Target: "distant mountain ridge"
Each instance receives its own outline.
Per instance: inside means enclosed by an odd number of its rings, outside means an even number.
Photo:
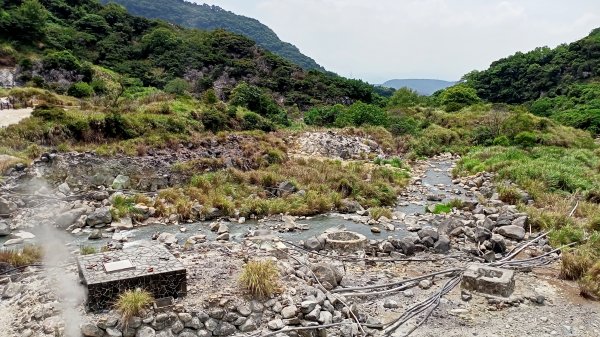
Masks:
[[[416,91],[420,94],[425,95],[431,95],[437,91],[444,89],[453,85],[457,83],[456,81],[448,81],[433,79],[394,79],[386,82],[382,84],[382,86],[397,89],[399,89],[403,87],[407,87]]]
[[[193,3],[182,0],[99,0],[103,3],[115,2],[122,5],[132,14],[151,18],[162,19],[186,27],[205,30],[224,29],[247,37],[257,42],[258,45],[294,63],[307,70],[315,70],[326,71],[315,60],[301,53],[299,49],[292,44],[282,41],[272,29],[255,19],[236,14],[217,6]]]

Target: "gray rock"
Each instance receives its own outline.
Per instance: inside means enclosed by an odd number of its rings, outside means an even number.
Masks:
[[[292,318],[292,317],[296,316],[297,312],[297,309],[294,305],[285,307],[281,310],[281,314],[284,319]]]
[[[304,317],[304,319],[311,321],[318,321],[319,317],[320,317],[321,307],[320,305],[317,305],[311,312],[307,313]]]
[[[90,337],[103,337],[104,335],[104,331],[96,326],[97,325],[92,323],[88,322],[81,325],[81,332],[83,336]]]
[[[106,329],[106,336],[109,337],[122,337],[123,335],[123,334],[120,330],[111,327]]]
[[[56,227],[63,229],[65,229],[73,225],[86,211],[84,208],[79,208],[75,209],[66,211],[61,214],[55,219],[55,223]]]
[[[387,309],[395,309],[399,307],[398,303],[395,301],[390,299],[386,299],[384,302],[383,307]]]
[[[210,331],[203,329],[197,332],[198,337],[208,337],[212,336],[212,333]]]
[[[304,246],[307,249],[311,251],[320,251],[323,247],[323,242],[319,239],[314,237],[310,237],[305,241]]]
[[[497,253],[504,253],[506,250],[506,245],[505,241],[502,236],[497,234],[493,234],[490,240],[490,241],[492,245],[492,250]]]
[[[230,239],[230,234],[228,233],[225,233],[218,235],[216,238],[217,241],[229,241]]]
[[[424,239],[422,238],[428,237],[432,238],[435,241],[437,241],[439,237],[438,231],[433,228],[429,227],[427,227],[422,229],[417,233],[419,237],[419,238]]]
[[[6,286],[2,294],[2,298],[11,298],[16,296],[21,292],[22,286],[20,283],[12,282]]]
[[[11,234],[11,231],[10,227],[7,222],[0,220],[0,237],[5,236],[7,236]]]
[[[68,184],[66,182],[61,184],[58,187],[58,191],[63,194],[65,195],[69,195],[71,191],[71,190]]]
[[[521,216],[512,221],[512,225],[524,228],[527,224],[528,218],[528,216]]]
[[[270,330],[274,330],[274,331],[283,329],[285,326],[284,322],[280,319],[275,319],[268,322],[267,325]]]
[[[175,334],[177,334],[183,331],[184,327],[183,323],[179,320],[176,320],[171,327],[171,331]]]
[[[485,241],[490,239],[492,235],[492,232],[488,229],[484,227],[479,226],[474,229],[474,238],[477,243],[481,243]]]
[[[253,318],[248,318],[239,328],[239,330],[242,332],[248,332],[253,331],[257,329],[257,325]]]
[[[191,314],[187,313],[180,313],[179,312],[178,317],[183,323],[190,322],[192,320],[193,316]]]
[[[448,253],[450,250],[450,240],[448,236],[444,235],[442,235],[435,244],[434,247],[434,251],[438,253],[443,254]]]
[[[306,301],[301,302],[301,311],[304,313],[308,313],[314,310],[314,309],[318,304],[316,301],[308,300]]]
[[[25,241],[24,240],[23,238],[14,238],[16,239],[11,239],[6,241],[3,245],[5,246],[9,246],[14,245],[21,244]]]
[[[349,199],[344,199],[340,201],[340,205],[337,210],[341,213],[355,213],[361,211],[365,210],[364,209],[357,201]]]
[[[496,223],[489,217],[485,217],[483,224],[483,227],[491,231],[492,230],[496,227]]]
[[[218,325],[218,321],[212,318],[211,318],[204,323],[207,330],[211,331],[211,332],[215,330],[216,329]]]
[[[96,192],[91,192],[89,195],[90,198],[96,201],[103,201],[107,199],[109,199],[110,195],[107,191],[94,191]]]
[[[229,233],[229,228],[226,224],[222,223],[221,223],[217,231],[218,234]]]
[[[174,337],[173,332],[172,334],[171,330],[165,330],[158,332],[156,335],[156,337]]]
[[[100,229],[96,229],[92,231],[88,237],[89,240],[97,240],[102,238],[102,233]]]
[[[337,268],[329,264],[323,263],[319,263],[321,264],[316,264],[312,267],[312,271],[321,283],[328,288],[332,288],[326,290],[330,290],[338,286],[342,280],[343,276],[337,269]]]
[[[86,224],[89,226],[96,226],[106,224],[110,224],[112,221],[112,216],[109,208],[107,207],[102,207],[97,209],[93,212],[89,214],[86,220]]]
[[[415,245],[413,241],[408,238],[402,238],[404,239],[396,240],[392,240],[391,242],[396,249],[400,250],[403,254],[408,255],[406,256],[413,255],[415,252]]]
[[[214,337],[215,336],[227,336],[231,335],[236,332],[236,327],[233,325],[227,322],[221,322],[213,332]]]
[[[296,186],[292,183],[288,181],[287,181],[280,183],[278,187],[277,194],[278,196],[282,197],[296,192],[297,190]]]
[[[0,214],[8,214],[12,213],[17,210],[17,206],[16,204],[1,197],[0,198]]]
[[[167,245],[173,245],[177,243],[179,241],[178,240],[174,234],[165,232],[160,234],[157,239],[158,241]]]
[[[183,330],[178,336],[179,337],[195,337],[199,336],[193,331],[188,329]]]
[[[522,240],[525,236],[525,232],[524,228],[518,226],[510,225],[509,226],[505,226],[498,228],[497,233],[507,238],[518,240]]]
[[[423,280],[418,283],[420,284],[418,284],[421,289],[430,289],[433,284],[431,280]]]
[[[127,189],[131,186],[131,181],[129,177],[124,175],[118,175],[113,181],[111,187],[116,190],[122,190]]]
[[[198,330],[204,327],[204,324],[199,321],[201,320],[197,317],[194,317],[189,321],[184,322],[184,326],[187,328],[191,328],[197,330]]]
[[[245,303],[238,306],[237,307],[237,312],[241,315],[245,317],[249,316],[252,312],[249,305]]]
[[[322,324],[331,324],[333,320],[333,314],[328,311],[321,311],[319,315],[318,321]]]

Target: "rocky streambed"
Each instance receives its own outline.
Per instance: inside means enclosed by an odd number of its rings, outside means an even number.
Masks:
[[[55,247],[66,246],[69,252],[77,256],[80,246],[106,247],[135,252],[137,246],[165,245],[187,269],[188,296],[176,299],[174,306],[164,310],[147,310],[125,323],[113,309],[98,313],[86,312],[81,299],[70,311],[62,303],[64,298],[77,298],[74,294],[62,292],[50,270],[57,270],[76,279],[77,269],[69,256],[59,266],[27,267],[23,273],[0,274],[2,291],[0,327],[9,336],[50,336],[71,331],[70,336],[162,336],[323,336],[381,336],[418,303],[434,296],[453,278],[460,277],[471,264],[502,266],[501,261],[528,240],[538,239],[519,252],[517,259],[547,258],[550,264],[515,273],[509,286],[497,295],[455,286],[442,296],[428,320],[414,335],[483,336],[600,336],[599,307],[576,296],[575,285],[558,279],[557,253],[549,245],[547,239],[529,228],[527,215],[498,199],[492,175],[484,174],[453,180],[450,172],[457,158],[448,154],[413,164],[413,178],[388,218],[373,219],[366,210],[357,207],[344,214],[328,214],[312,218],[280,216],[265,219],[217,218],[202,222],[180,223],[153,218],[150,209],[136,206],[149,215],[141,224],[120,220],[114,222],[110,215],[111,198],[130,176],[116,175],[109,188],[84,191],[78,185],[65,180],[47,182],[42,171],[16,172],[6,180],[0,204],[0,213],[11,215],[0,223],[2,244],[15,247],[35,241],[48,245],[48,234],[35,229],[58,225],[66,236],[52,243]],[[280,274],[279,293],[261,300],[249,298],[238,283],[244,264],[253,259],[275,260]],[[426,316],[423,312],[389,333],[395,337],[412,333]],[[435,214],[426,211],[455,199],[462,200],[449,213]],[[348,289],[373,287],[384,290],[360,294]],[[337,239],[354,239],[364,237],[355,245],[333,243]],[[340,231],[357,233],[352,235],[322,236],[324,232]],[[38,164],[44,168],[53,159],[49,156]],[[405,287],[398,289],[385,286],[405,282]]]

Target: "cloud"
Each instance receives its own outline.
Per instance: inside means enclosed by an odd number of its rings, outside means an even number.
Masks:
[[[595,0],[583,0],[567,2],[559,0],[375,0],[208,0],[210,4],[215,4],[238,13],[256,18],[271,27],[282,39],[298,46],[302,52],[314,58],[328,69],[345,76],[362,78],[377,83],[392,78],[403,78],[407,77],[455,79],[474,69],[483,69],[496,59],[544,45],[554,46],[561,43],[573,41],[586,35],[600,22],[600,9]]]

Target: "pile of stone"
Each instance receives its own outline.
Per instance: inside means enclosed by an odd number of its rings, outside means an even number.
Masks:
[[[328,157],[333,158],[338,158],[346,160],[353,159],[364,159],[372,155],[383,155],[383,151],[376,142],[369,139],[353,136],[344,135],[331,131],[326,132],[311,132],[303,133],[300,137],[296,139],[296,145],[297,151],[304,155]]]

